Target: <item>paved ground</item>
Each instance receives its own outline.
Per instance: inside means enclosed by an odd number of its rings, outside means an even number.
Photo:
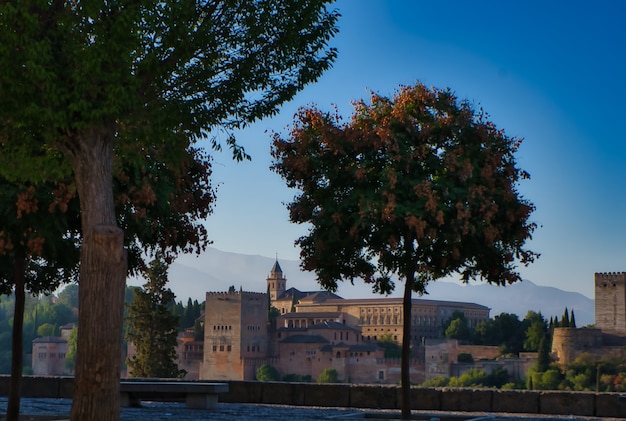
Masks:
[[[381,419],[392,420],[397,416],[398,411],[382,411],[360,410],[352,408],[323,408],[241,404],[230,404],[220,403],[217,409],[211,410],[195,410],[187,409],[183,403],[167,403],[147,402],[140,408],[123,408],[121,412],[121,421],[136,421],[140,420],[157,421],[177,421],[208,420],[231,421],[302,421],[335,420]],[[562,420],[595,421],[600,418],[588,418],[567,416],[563,417],[527,416],[508,414],[502,415],[452,414],[443,413],[439,414],[415,414],[413,419],[424,420],[455,421],[547,421]],[[43,416],[59,416],[53,419],[61,419],[69,414],[72,400],[66,399],[41,399],[22,399],[21,413],[31,415],[33,417],[21,417],[26,421],[42,421],[51,418]],[[0,421],[6,412],[7,397],[0,397]]]

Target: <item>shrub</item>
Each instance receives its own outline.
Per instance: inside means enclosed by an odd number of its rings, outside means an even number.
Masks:
[[[256,376],[257,381],[276,381],[280,380],[280,376],[278,372],[274,367],[267,364],[263,364],[257,369]]]
[[[448,386],[449,382],[449,378],[445,376],[441,376],[433,378],[432,378],[425,381],[420,385],[423,387],[443,387]]]
[[[292,374],[286,374],[283,378],[282,380],[288,382],[311,382],[312,378],[311,379],[311,375],[302,375],[296,374],[290,373]]]
[[[333,368],[327,368],[323,370],[322,371],[317,380],[318,383],[338,383],[338,375],[337,371]]]
[[[457,359],[459,363],[470,363],[474,361],[471,353],[459,353]]]

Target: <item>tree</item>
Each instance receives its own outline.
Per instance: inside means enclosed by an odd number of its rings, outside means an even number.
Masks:
[[[147,1],[139,2],[122,1],[54,2],[5,2],[0,7],[0,68],[4,69],[0,84],[0,172],[7,177],[36,181],[55,180],[71,174],[75,181],[81,207],[80,324],[73,405],[71,420],[114,420],[119,418],[119,360],[126,264],[122,231],[117,224],[113,191],[113,151],[125,146],[135,151],[135,161],[145,163],[153,152],[164,151],[175,157],[183,153],[188,143],[210,135],[211,146],[218,150],[222,145],[214,133],[219,126],[227,132],[226,142],[238,160],[247,156],[229,132],[276,112],[277,108],[329,68],[337,53],[327,44],[336,31],[337,12],[327,10],[327,0],[293,2],[285,0],[219,2],[207,0],[192,2]]]
[[[383,334],[378,337],[377,344],[379,347],[384,349],[384,354],[385,358],[401,358],[401,346],[394,340],[393,335],[389,332]]]
[[[529,351],[538,351],[541,346],[541,342],[546,339],[548,332],[547,324],[541,313],[537,313],[529,311],[524,321],[527,326],[525,333],[524,345],[524,350]]]
[[[569,313],[567,308],[566,306],[561,320],[560,327],[570,327]]]
[[[67,284],[58,294],[58,302],[63,303],[71,309],[78,308],[78,291],[79,289],[78,284]]]
[[[13,289],[15,293],[15,303],[13,317],[11,349],[11,377],[6,419],[10,421],[17,421],[20,410],[20,387],[23,368],[23,351],[24,313],[26,300],[25,291],[35,294],[50,293],[62,283],[75,280],[77,275],[78,253],[78,212],[71,210],[76,204],[73,190],[63,183],[48,183],[37,185],[10,182],[7,178],[0,176],[0,293],[9,294]]]
[[[459,101],[450,90],[430,89],[421,84],[401,88],[392,99],[372,94],[370,103],[358,100],[351,120],[344,124],[338,115],[311,108],[301,108],[287,140],[275,133],[272,152],[274,159],[272,169],[283,177],[287,185],[301,191],[288,206],[291,222],[311,224],[308,234],[295,241],[301,248],[302,269],[315,271],[319,284],[334,291],[339,280],[363,279],[375,292],[388,293],[394,288],[393,274],[404,280],[403,311],[402,416],[407,419],[410,414],[410,390],[408,356],[410,351],[412,291],[423,295],[429,282],[459,272],[462,280],[481,279],[499,286],[518,281],[520,277],[516,270],[517,261],[525,265],[533,261],[537,254],[523,248],[536,226],[528,220],[534,207],[517,192],[517,183],[529,175],[517,167],[514,155],[520,143],[496,128],[482,111],[475,112],[468,101]]]
[[[166,264],[162,260],[156,259],[151,263],[148,273],[148,282],[141,288],[134,289],[134,297],[128,308],[128,325],[127,340],[135,345],[136,355],[128,359],[128,363],[132,376],[137,377],[174,378],[183,376],[185,372],[179,369],[175,362],[179,319],[168,310],[168,304],[174,301],[175,297],[171,290],[165,286],[168,280]]]
[[[157,151],[152,151],[150,162],[138,169],[131,159],[124,159],[125,150],[122,146],[116,153],[115,178],[116,210],[120,224],[126,231],[125,243],[130,273],[140,272],[145,266],[144,255],[157,251],[166,255],[169,261],[181,250],[188,251],[206,245],[206,229],[197,221],[206,217],[210,211],[214,196],[209,182],[210,166],[206,156],[191,147],[174,159]],[[1,254],[12,260],[2,262],[10,274],[15,267],[15,251],[24,251],[23,243],[27,242],[28,265],[20,265],[20,274],[24,279],[24,288],[18,275],[2,278],[3,287],[8,288],[15,282],[16,298],[14,335],[22,335],[21,323],[24,304],[22,291],[25,287],[34,294],[51,292],[62,282],[75,280],[78,261],[78,245],[80,241],[78,205],[73,184],[26,186],[7,182],[1,199],[5,213],[3,236],[6,246]],[[70,285],[61,292],[59,302],[54,305],[48,300],[37,305],[40,310],[39,323],[46,321],[56,326],[75,321],[73,311],[77,306],[78,285]],[[13,363],[10,398],[7,407],[7,419],[14,420],[19,412],[19,383],[23,364],[17,360],[22,354],[21,348],[22,340],[17,338],[13,343]],[[62,302],[63,297],[74,301],[71,307]],[[34,246],[39,254],[34,256],[30,248]],[[152,177],[155,169],[160,167],[160,173]],[[39,325],[33,322],[33,330]]]
[[[267,364],[263,364],[257,369],[256,376],[257,381],[276,381],[280,380],[280,376],[276,368]]]
[[[547,335],[544,335],[541,339],[538,348],[538,353],[537,360],[534,365],[535,371],[540,372],[546,372],[549,368],[551,362],[549,341]]]
[[[338,373],[336,369],[332,368],[326,368],[321,371],[319,377],[318,375],[317,383],[338,383]]]
[[[71,331],[68,338],[68,349],[66,355],[66,367],[70,373],[73,373],[74,371],[76,360],[77,335],[78,333],[77,328],[78,327],[74,326]]]
[[[447,328],[444,333],[445,337],[449,339],[468,340],[470,337],[470,331],[466,319],[457,318],[452,320]]]
[[[48,323],[44,323],[37,328],[37,336],[43,337],[46,336],[57,336],[58,326],[53,324]]]
[[[455,310],[449,319],[444,322],[443,329],[444,335],[446,338],[453,339],[466,340],[470,339],[471,334],[465,314],[461,311]]]

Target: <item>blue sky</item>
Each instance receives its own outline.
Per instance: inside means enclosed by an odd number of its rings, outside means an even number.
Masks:
[[[390,96],[399,85],[420,81],[430,86],[451,88],[457,95],[485,108],[496,125],[510,136],[525,139],[517,156],[520,167],[531,173],[531,180],[524,182],[519,190],[538,207],[531,218],[540,226],[528,246],[542,256],[529,268],[520,268],[523,277],[536,283],[582,293],[592,298],[594,272],[626,271],[626,138],[624,127],[626,120],[626,1],[517,2],[499,1],[403,1],[345,0],[334,4],[341,14],[339,33],[331,43],[340,51],[335,65],[316,84],[310,85],[272,119],[266,119],[237,134],[239,141],[253,157],[251,162],[234,163],[227,152],[214,154],[214,182],[218,189],[214,213],[206,222],[214,247],[224,251],[297,260],[299,255],[293,240],[306,233],[306,227],[289,224],[285,203],[290,201],[296,192],[288,190],[279,176],[269,171],[271,131],[285,133],[298,107],[312,104],[329,111],[334,103],[345,118],[352,112],[350,101],[368,96],[368,90]]]

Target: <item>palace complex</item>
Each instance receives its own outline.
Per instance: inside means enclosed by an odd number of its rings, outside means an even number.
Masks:
[[[382,348],[377,347],[377,339],[384,335],[402,343],[402,298],[345,299],[326,291],[303,292],[287,286],[287,281],[277,260],[267,278],[267,293],[238,291],[207,293],[204,325],[203,358],[198,367],[199,379],[226,380],[250,380],[255,378],[257,368],[266,363],[276,368],[281,376],[297,376],[315,379],[326,368],[336,368],[341,381],[367,383],[395,383],[399,382],[400,364],[399,359],[386,359]],[[424,347],[426,340],[443,338],[442,325],[456,310],[464,313],[471,327],[489,319],[489,308],[478,304],[420,299],[412,299],[411,341],[414,358],[411,375],[416,382],[424,379]],[[270,306],[275,307],[280,314],[270,321]]]
[[[207,292],[206,299],[203,340],[195,340],[193,329],[180,333],[177,353],[179,368],[187,371],[186,379],[235,380],[254,380],[259,366],[266,364],[275,368],[282,379],[315,380],[323,370],[330,368],[337,370],[339,381],[357,383],[398,383],[400,379],[400,359],[385,357],[385,352],[376,342],[383,337],[402,343],[403,314],[401,298],[344,299],[328,291],[301,291],[295,288],[287,288],[287,280],[277,260],[268,274],[266,292],[250,292],[232,289],[228,292]],[[438,376],[457,376],[472,368],[482,368],[488,371],[504,367],[514,378],[522,378],[536,357],[536,353],[524,353],[515,358],[501,358],[498,347],[464,345],[455,340],[445,340],[442,325],[456,311],[464,313],[470,328],[489,319],[489,307],[472,303],[432,300],[417,298],[412,300],[411,330],[410,335],[412,358],[410,365],[411,382],[416,383]],[[584,353],[599,359],[612,355],[624,357],[626,342],[626,273],[595,273],[595,327],[575,328],[555,328],[553,333],[552,358],[565,366]],[[33,341],[32,366],[35,375],[55,375],[68,374],[65,365],[69,325],[61,337],[43,337]],[[474,364],[458,363],[460,353],[473,355]]]

